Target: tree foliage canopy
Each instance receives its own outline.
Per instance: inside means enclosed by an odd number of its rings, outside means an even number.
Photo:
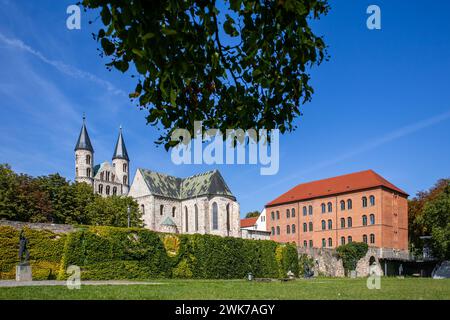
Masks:
[[[248,212],[245,217],[246,218],[259,217],[260,213],[259,211],[250,211],[252,212]]]
[[[314,34],[309,24],[311,19],[318,19],[329,11],[327,0],[291,0],[261,1],[225,0],[219,3],[214,0],[157,0],[153,1],[137,0],[82,0],[84,8],[99,10],[103,27],[93,36],[100,42],[102,54],[108,57],[107,67],[126,72],[133,63],[138,74],[135,92],[130,94],[140,107],[148,109],[147,122],[154,125],[162,125],[163,132],[157,141],[167,149],[179,143],[171,140],[171,133],[178,128],[188,129],[194,137],[194,121],[202,121],[205,129],[220,129],[223,133],[227,129],[279,129],[281,133],[294,130],[293,120],[301,114],[300,105],[311,100],[313,90],[309,82],[308,68],[327,59],[326,46],[322,38]]]
[[[112,197],[104,198],[93,193],[92,187],[85,183],[71,183],[58,174],[53,174],[36,178],[23,174],[16,174],[9,165],[0,164],[0,219],[30,222],[49,222],[56,223],[102,225],[123,227],[127,227],[127,207],[130,206],[131,225],[137,227],[142,227],[141,213],[136,202],[131,197]]]
[[[435,223],[439,221],[434,216],[435,213],[444,208],[445,200],[442,200],[447,192],[450,184],[450,179],[439,179],[432,188],[426,191],[421,191],[417,193],[416,197],[409,201],[408,205],[409,235],[410,248],[412,252],[420,255],[424,244],[420,237],[422,236],[433,235],[433,231],[434,227],[437,227],[435,231],[444,226],[445,228],[445,223]],[[438,245],[439,237],[437,234],[432,239],[430,244],[434,247],[433,251],[442,245]],[[450,222],[450,218],[446,212],[442,213],[442,218],[446,219],[447,223]]]
[[[437,197],[427,202],[423,209],[423,222],[427,231],[431,236],[431,240],[430,242],[433,256],[440,259],[450,259],[450,182],[448,182]]]

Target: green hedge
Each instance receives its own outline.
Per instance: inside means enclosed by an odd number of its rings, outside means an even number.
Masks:
[[[32,267],[33,279],[38,280],[56,279],[60,267],[66,235],[64,234],[56,234],[49,231],[24,228],[25,235],[28,240],[28,246],[30,253],[30,263]],[[0,279],[15,279],[15,268],[19,261],[18,256],[20,231],[12,227],[6,226],[0,226]]]
[[[285,276],[289,270],[298,275],[298,259],[296,247],[292,244],[279,244],[272,241],[254,240],[206,235],[179,235],[159,233],[144,229],[105,227],[83,227],[74,232],[62,236],[46,231],[38,231],[26,229],[25,233],[29,240],[30,256],[34,279],[50,279],[56,277],[62,280],[67,278],[66,270],[69,265],[80,266],[82,279],[98,280],[109,279],[191,278],[202,279],[228,279],[245,278],[250,271],[255,277],[275,278]],[[8,227],[0,227],[0,265],[2,272],[2,278],[14,278],[19,239],[19,231]]]

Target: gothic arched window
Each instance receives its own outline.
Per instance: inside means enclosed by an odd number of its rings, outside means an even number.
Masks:
[[[292,224],[291,229],[291,230],[293,234],[297,231],[296,230],[295,224]]]
[[[322,213],[325,213],[326,211],[326,206],[323,202],[321,205]]]
[[[175,217],[176,211],[176,207],[173,207],[172,210],[172,217]]]
[[[309,231],[312,232],[313,230],[313,223],[311,222],[309,222]]]
[[[164,210],[164,205],[160,205],[160,214],[162,217]]]
[[[108,184],[106,187],[106,195],[109,195],[110,193],[110,187]]]
[[[91,163],[91,156],[90,155],[86,155],[86,164],[90,165]]]
[[[289,234],[290,234],[290,225],[287,225],[286,228],[286,233]]]
[[[307,214],[307,208],[305,205],[303,208],[303,216],[306,216]]]
[[[350,228],[352,227],[352,219],[353,218],[349,217],[347,219],[347,227]]]
[[[188,232],[189,230],[189,225],[188,210],[187,206],[185,206],[185,231]]]
[[[363,242],[367,244],[368,240],[367,237],[368,236],[364,234],[363,237]]]
[[[231,229],[230,222],[230,204],[227,204],[226,207],[226,228],[228,234]]]
[[[286,211],[286,218],[290,218],[290,211],[288,208]]]
[[[370,243],[373,244],[375,243],[375,235],[374,234],[370,234]]]
[[[348,243],[352,243],[352,236],[348,236],[348,240],[347,241]]]
[[[123,165],[123,172],[127,172],[127,165],[125,162]]]
[[[194,205],[195,217],[195,231],[198,231],[199,230],[198,221],[198,208],[196,204]]]
[[[123,184],[126,185],[127,183],[127,175],[124,175],[123,180]]]
[[[370,223],[371,225],[375,224],[375,218],[374,214],[370,214],[369,219],[370,219]]]
[[[328,229],[331,230],[332,228],[332,221],[330,218],[328,221]]]
[[[341,223],[341,228],[345,228],[345,218],[342,218],[340,219]]]
[[[369,199],[370,203],[370,206],[374,206],[375,204],[375,198],[372,194],[369,198],[370,200]]]
[[[87,177],[91,177],[91,169],[89,168],[87,168],[86,173]]]
[[[332,203],[330,202],[328,202],[328,212],[332,212]]]
[[[328,246],[331,247],[333,246],[332,242],[332,238],[328,238]]]
[[[98,189],[99,194],[102,194],[103,192],[103,185],[101,184],[99,184]]]
[[[308,210],[309,211],[309,215],[312,215],[313,213],[313,209],[312,205],[309,205]]]
[[[322,229],[323,230],[327,229],[326,228],[326,221],[324,220],[321,221]]]
[[[340,208],[342,211],[345,210],[345,202],[346,201],[342,200],[340,202]]]
[[[213,230],[217,230],[218,228],[218,206],[216,202],[215,201],[212,205],[212,228]]]
[[[303,232],[307,232],[307,224],[305,223],[303,223]]]
[[[144,216],[145,213],[145,207],[143,203],[141,206],[141,211]]]
[[[345,245],[345,237],[341,237],[341,245]]]

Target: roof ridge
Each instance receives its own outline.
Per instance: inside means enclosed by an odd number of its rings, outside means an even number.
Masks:
[[[323,179],[308,182],[299,184],[291,188],[265,205],[268,206],[295,201],[302,201],[319,197],[329,196],[371,188],[384,187],[398,192],[408,196],[407,193],[393,184],[371,169],[368,170],[360,171]]]
[[[293,187],[294,188],[301,185],[306,185],[308,184],[320,182],[333,179],[342,178],[348,176],[352,176],[354,175],[363,173],[368,172],[368,173],[371,172],[377,174],[371,169],[367,169],[369,170],[364,170],[351,173],[343,174],[336,176],[325,178],[323,178],[306,182],[301,183]]]

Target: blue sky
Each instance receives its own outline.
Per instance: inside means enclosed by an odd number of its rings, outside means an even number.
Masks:
[[[332,59],[311,71],[314,94],[313,101],[303,107],[303,116],[295,122],[300,126],[296,132],[282,136],[280,140],[280,170],[275,176],[261,176],[258,165],[173,165],[169,153],[152,142],[159,136],[156,128],[146,125],[145,114],[128,101],[127,94],[135,86],[131,78],[116,71],[108,72],[97,52],[97,43],[90,37],[95,28],[88,24],[88,16],[82,14],[82,30],[69,31],[65,25],[67,6],[77,1],[54,1],[0,0],[0,163],[10,163],[15,171],[41,175],[57,172],[72,180],[74,175],[73,150],[81,125],[82,112],[86,112],[88,129],[95,151],[95,162],[110,161],[120,125],[124,126],[124,135],[131,161],[132,172],[141,167],[179,176],[186,176],[206,170],[219,169],[241,205],[241,214],[262,208],[268,202],[299,183],[371,168],[412,195],[431,186],[439,178],[449,177],[450,151],[450,19],[450,2],[442,0],[425,3],[417,1],[366,1],[360,0],[332,1],[330,14],[314,24],[314,30],[325,37]],[[381,7],[382,29],[371,31],[366,28],[366,9],[372,3]]]

